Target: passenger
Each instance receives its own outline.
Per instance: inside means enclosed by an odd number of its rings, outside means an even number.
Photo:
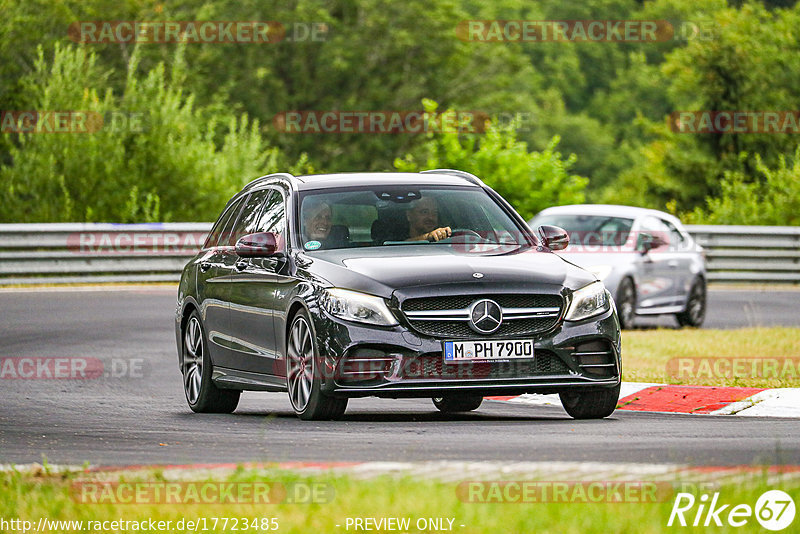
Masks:
[[[320,199],[309,198],[304,202],[302,212],[302,223],[303,233],[306,237],[305,246],[306,250],[341,248],[349,245],[349,231],[347,227],[342,225],[332,225],[332,210],[329,203]],[[314,241],[320,244],[315,246]]]
[[[323,242],[328,238],[331,229],[332,211],[330,206],[326,201],[310,198],[304,203],[303,210],[303,229],[307,239]]]
[[[438,205],[436,200],[431,197],[425,197],[413,202],[411,207],[406,213],[409,225],[409,237],[406,241],[439,241],[447,238],[451,236],[452,232],[450,226],[440,226],[438,214]]]

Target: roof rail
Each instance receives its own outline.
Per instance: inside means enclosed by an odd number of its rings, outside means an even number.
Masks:
[[[484,186],[483,182],[476,176],[468,172],[460,170],[450,169],[434,169],[421,171],[421,173],[426,174],[430,173],[431,174],[448,174],[460,177],[465,179],[477,185]]]
[[[243,187],[242,191],[248,190],[263,182],[274,178],[281,177],[288,179],[292,183],[293,187],[296,187],[295,182],[295,176],[289,173],[274,173],[268,175],[262,176],[253,180],[247,184]]]

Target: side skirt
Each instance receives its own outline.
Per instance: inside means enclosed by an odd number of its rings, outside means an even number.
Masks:
[[[212,379],[215,385],[221,389],[230,389],[259,391],[282,392],[287,391],[285,378],[265,374],[241,371],[233,369],[215,367],[212,375]]]

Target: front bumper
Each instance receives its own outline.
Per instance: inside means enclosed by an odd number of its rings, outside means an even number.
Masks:
[[[322,358],[322,390],[329,395],[345,397],[435,397],[455,392],[489,395],[516,395],[524,393],[554,393],[577,388],[616,387],[621,381],[621,349],[619,323],[613,309],[604,314],[581,322],[561,322],[553,329],[544,333],[522,338],[534,340],[534,360],[519,360],[445,364],[441,344],[446,340],[421,335],[404,325],[392,328],[373,327],[339,320],[321,312],[312,315]]]

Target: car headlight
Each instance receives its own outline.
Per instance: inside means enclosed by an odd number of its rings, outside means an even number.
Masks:
[[[611,306],[609,293],[601,282],[593,282],[574,292],[566,315],[564,320],[573,321],[577,321],[589,318],[596,315],[607,312]]]
[[[595,265],[585,268],[593,274],[601,281],[605,280],[608,277],[612,270],[612,265]]]
[[[323,307],[329,314],[339,318],[351,321],[383,326],[395,326],[399,324],[387,306],[382,298],[358,292],[337,288],[325,289],[320,299]]]

